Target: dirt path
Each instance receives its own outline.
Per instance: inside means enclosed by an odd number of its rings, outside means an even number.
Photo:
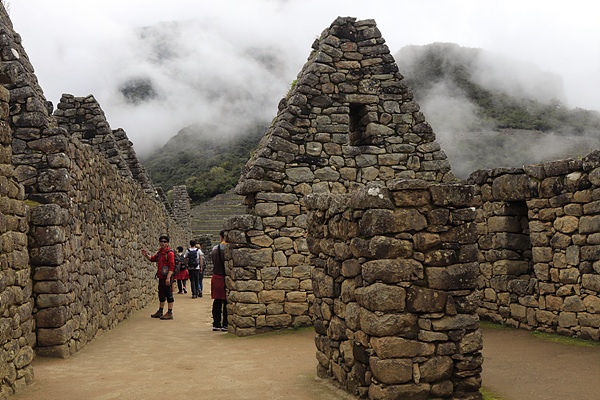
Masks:
[[[10,400],[150,400],[208,398],[215,400],[242,399],[246,400],[281,399],[292,400],[353,399],[348,395],[316,377],[316,363],[313,330],[304,330],[242,338],[211,330],[210,296],[192,300],[190,295],[176,295],[174,321],[162,321],[148,317],[155,309],[155,305],[136,313],[114,329],[97,338],[78,353],[67,359],[38,358],[34,362],[35,382],[14,396]],[[509,330],[484,329],[485,355],[483,385],[506,400],[598,400],[600,396],[600,348],[574,347],[540,341],[528,333]]]
[[[537,338],[529,332],[510,329],[489,329],[483,328],[484,343],[483,386],[499,395],[506,400],[600,400],[600,347],[584,347],[550,342]]]

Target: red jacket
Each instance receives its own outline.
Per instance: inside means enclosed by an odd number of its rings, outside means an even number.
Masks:
[[[161,275],[161,270],[164,265],[169,265],[169,271],[173,272],[175,268],[175,256],[174,252],[168,247],[163,248],[159,250],[155,255],[151,256],[150,261],[153,262],[157,262],[157,274],[159,278],[164,279],[166,278]]]

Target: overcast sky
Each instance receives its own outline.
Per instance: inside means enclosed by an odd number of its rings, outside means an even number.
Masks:
[[[536,65],[543,70],[562,75],[568,106],[600,110],[600,28],[595,2],[588,0],[559,1],[555,0],[463,0],[240,0],[236,1],[218,0],[7,0],[10,17],[34,66],[38,78],[47,98],[56,106],[63,92],[83,96],[93,94],[100,103],[112,128],[124,128],[139,155],[164,142],[187,124],[216,117],[227,118],[220,103],[197,94],[216,82],[233,82],[245,91],[236,107],[243,110],[252,107],[249,92],[269,100],[256,101],[266,115],[275,116],[277,103],[284,95],[309,55],[312,43],[337,16],[351,16],[360,19],[374,19],[393,55],[404,45],[421,45],[437,42],[453,42],[463,46],[480,48]],[[136,28],[173,20],[194,20],[184,33],[173,36],[167,47],[181,54],[176,65],[156,66],[144,59],[144,50],[134,38]],[[125,79],[140,73],[164,84],[161,98],[169,101],[132,108],[124,104],[114,89]],[[271,73],[249,56],[248,49],[270,49],[276,48],[284,62],[279,72],[285,78],[271,78]]]

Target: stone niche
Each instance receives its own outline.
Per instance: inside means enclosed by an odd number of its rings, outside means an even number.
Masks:
[[[309,249],[312,254],[315,328],[319,377],[331,379],[343,389],[362,398],[379,399],[481,399],[482,336],[476,311],[479,303],[476,290],[478,271],[477,252],[476,209],[472,207],[474,187],[449,184],[434,184],[419,180],[400,180],[387,181],[387,185],[369,185],[350,194],[315,194],[307,196]]]

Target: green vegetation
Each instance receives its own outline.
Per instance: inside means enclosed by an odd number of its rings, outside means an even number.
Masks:
[[[452,116],[463,125],[444,142],[439,134],[438,139],[452,163],[453,173],[461,179],[477,169],[516,166],[588,154],[591,149],[600,147],[600,112],[577,108],[569,109],[555,98],[562,98],[560,77],[540,71],[540,75],[550,83],[541,89],[546,93],[557,97],[542,101],[525,96],[533,90],[525,86],[532,80],[544,83],[544,79],[510,80],[510,63],[497,68],[505,75],[497,86],[482,83],[480,57],[483,50],[466,48],[450,43],[436,43],[426,46],[406,46],[395,57],[405,82],[414,93],[415,100],[420,103],[426,99],[432,88],[441,85],[448,88],[446,97],[472,107],[474,117],[464,118],[447,110],[442,113],[442,121]],[[227,191],[236,185],[243,167],[272,121],[257,122],[248,115],[248,125],[240,132],[226,135],[220,126],[186,127],[166,143],[164,147],[142,160],[153,183],[168,194],[174,185],[186,185],[193,203],[197,204]],[[151,95],[151,86],[139,81],[128,93],[134,98]],[[427,119],[431,124],[434,119],[432,110],[423,109]],[[291,94],[297,82],[292,81],[287,96]],[[501,89],[505,86],[511,87],[516,95]],[[438,128],[432,124],[436,134]]]
[[[427,97],[430,90],[441,83],[452,89],[450,95],[460,95],[475,105],[477,119],[470,127],[472,131],[492,128],[499,129],[523,129],[574,135],[581,135],[591,132],[600,133],[600,112],[581,109],[582,108],[569,109],[555,98],[549,98],[544,101],[524,96],[532,92],[531,88],[524,88],[522,83],[503,76],[504,81],[496,77],[497,82],[489,83],[492,78],[482,79],[483,75],[495,76],[498,71],[482,71],[482,59],[490,56],[481,49],[465,48],[452,43],[435,43],[424,46],[408,46],[400,51],[396,57],[399,67],[405,78],[406,85],[414,91],[416,102]],[[541,86],[548,81],[547,86],[558,86],[542,89],[557,96],[562,96],[562,87],[555,83],[559,78],[539,70],[539,74],[547,80],[540,79],[537,85]],[[498,58],[499,64],[507,61]],[[503,85],[512,89],[502,90]],[[489,82],[485,86],[482,82]],[[499,65],[498,69],[504,68]]]
[[[481,388],[480,391],[483,396],[483,400],[503,400],[499,396],[489,391],[484,388]]]
[[[531,334],[538,339],[561,344],[574,346],[591,347],[600,347],[600,342],[577,338],[560,335],[552,333],[547,333],[536,331],[532,331]],[[517,329],[508,326],[487,321],[480,321],[480,327],[487,329],[500,329],[513,330]]]
[[[185,128],[172,138],[159,150],[142,161],[155,186],[160,186],[168,194],[172,187],[185,184],[193,203],[200,203],[209,199],[234,187],[239,179],[242,168],[250,157],[250,153],[263,135],[266,129],[266,124],[253,126],[247,131],[231,137],[221,137],[218,131],[203,130],[195,126]]]
[[[555,334],[546,333],[535,331],[531,333],[536,337],[536,338],[547,341],[566,345],[588,347],[600,347],[600,342],[571,337],[563,336]]]

